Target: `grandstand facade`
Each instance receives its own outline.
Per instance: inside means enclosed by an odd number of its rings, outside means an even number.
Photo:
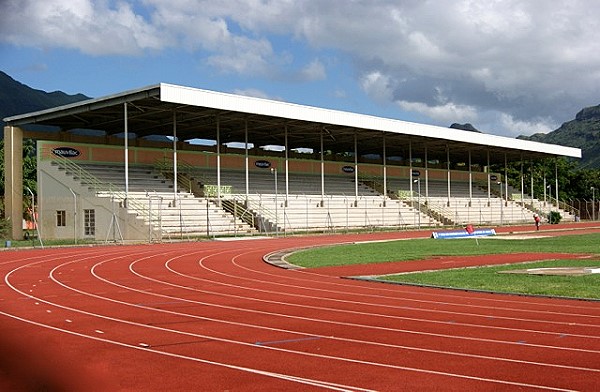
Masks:
[[[562,156],[580,158],[581,151],[577,149],[363,115],[163,84],[5,119],[6,211],[12,222],[12,239],[22,239],[23,196],[21,150],[23,137],[38,139],[38,174],[37,221],[44,238],[156,241],[179,238],[320,232],[450,226],[470,224],[490,226],[529,222],[533,213],[554,209],[568,215],[550,195],[532,195],[508,186],[505,173],[490,173],[489,166],[521,160],[524,178],[528,162]],[[55,128],[54,132],[31,130],[33,124]],[[530,176],[530,182],[553,180]],[[558,193],[558,183],[549,188]]]

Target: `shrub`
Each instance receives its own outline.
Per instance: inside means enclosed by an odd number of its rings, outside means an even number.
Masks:
[[[561,221],[562,217],[559,212],[555,211],[551,211],[548,216],[548,222],[551,224],[557,224]]]
[[[9,225],[8,221],[4,218],[0,218],[0,238],[5,239],[3,238],[8,238],[9,229]]]

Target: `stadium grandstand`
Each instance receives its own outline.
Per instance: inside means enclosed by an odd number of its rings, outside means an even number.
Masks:
[[[23,238],[22,140],[29,137],[37,140],[38,184],[34,215],[39,232],[46,238],[69,239],[158,241],[185,238],[387,229],[399,229],[466,225],[493,226],[531,222],[532,214],[558,211],[566,219],[575,219],[574,212],[557,202],[558,182],[555,178],[537,177],[529,170],[531,162],[559,157],[582,158],[580,149],[281,102],[165,84],[161,84],[5,119],[5,206],[13,240]],[[521,188],[515,189],[508,185],[506,169],[508,162],[521,162]],[[525,182],[544,182],[544,195],[525,194]],[[505,168],[492,173],[490,167]]]

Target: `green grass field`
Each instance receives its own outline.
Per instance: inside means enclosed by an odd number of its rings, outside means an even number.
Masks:
[[[426,259],[435,256],[480,255],[493,254],[543,252],[569,253],[578,254],[583,253],[596,255],[590,260],[569,259],[547,262],[488,267],[468,268],[422,273],[414,273],[382,277],[381,279],[402,283],[430,285],[446,287],[535,295],[544,295],[596,299],[600,299],[600,273],[582,276],[548,276],[500,274],[496,271],[519,268],[583,266],[588,267],[600,267],[600,234],[589,234],[533,239],[518,239],[482,238],[477,242],[472,239],[438,240],[430,239],[419,239],[365,244],[343,245],[311,249],[295,253],[285,258],[288,262],[310,268],[325,266],[332,266]]]

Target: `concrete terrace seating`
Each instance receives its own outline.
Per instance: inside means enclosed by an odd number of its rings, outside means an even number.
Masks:
[[[227,213],[208,199],[196,197],[190,193],[183,192],[173,193],[173,182],[164,178],[150,167],[144,166],[129,166],[129,191],[125,202],[125,174],[123,165],[101,165],[86,163],[79,166],[79,171],[70,168],[70,172],[76,179],[80,177],[82,185],[93,188],[97,197],[111,198],[134,214],[153,230],[169,236],[184,235],[206,235],[248,233],[253,232],[253,228],[240,220]]]
[[[289,194],[321,195],[322,191],[320,175],[289,173],[287,187]],[[275,175],[268,168],[260,171],[253,170],[248,173],[248,191],[252,194],[264,194],[275,193]],[[354,176],[350,175],[325,175],[325,194],[353,196],[356,192]],[[244,171],[227,169],[222,169],[220,186],[231,186],[233,194],[246,194],[246,175]],[[215,170],[198,169],[188,174],[196,181],[213,185],[217,185],[217,175]],[[278,170],[277,177],[277,192],[284,195],[286,191],[286,177],[284,172]],[[362,184],[358,184],[358,195],[376,195],[377,193],[371,188]]]
[[[134,201],[136,211],[146,224],[168,236],[187,235],[203,235],[248,233],[253,230],[247,224],[227,213],[210,200],[196,197],[188,193],[179,193],[175,199],[173,193],[164,193],[154,192],[150,193],[140,192],[129,192],[129,205]]]
[[[533,212],[513,201],[508,201],[494,197],[490,198],[484,197],[475,198],[471,199],[463,197],[451,198],[448,206],[448,197],[431,197],[427,199],[427,207],[449,219],[453,224],[460,225],[467,224],[492,225],[526,223],[532,220]]]
[[[144,166],[138,166],[130,165],[128,176],[129,190],[136,192],[166,192],[173,191],[173,182],[165,179],[158,173],[154,171],[152,167]],[[110,184],[125,190],[125,169],[123,165],[110,165],[83,163],[78,166],[91,175],[96,179],[105,184]],[[77,177],[76,171],[73,176]],[[82,180],[86,177],[82,175]]]
[[[569,221],[573,221],[576,219],[574,213],[563,209],[556,206],[556,203],[551,201],[548,199],[545,201],[534,198],[533,201],[530,196],[525,195],[524,200],[522,204],[527,208],[538,213],[543,219],[547,219],[548,214],[552,211],[556,211],[559,212],[563,220]]]
[[[403,228],[408,227],[434,226],[440,223],[414,209],[399,200],[392,200],[379,196],[362,196],[358,198],[332,195],[328,195],[323,199],[317,195],[292,195],[286,199],[283,195],[268,194],[252,195],[248,198],[248,208],[263,217],[266,228],[270,231],[307,231],[344,230],[360,228],[391,227]],[[241,194],[236,197],[242,199]]]
[[[424,179],[425,178],[420,178],[420,190],[421,196],[440,197],[447,197],[448,193],[448,188],[447,181],[433,180],[429,180],[427,186]],[[469,184],[470,183],[462,181],[451,181],[450,186],[450,194],[452,198],[457,197],[470,197]],[[392,178],[388,180],[388,189],[395,192],[400,191],[410,191],[410,179],[400,179]],[[487,197],[487,191],[474,184],[472,190],[472,194],[474,198]],[[418,185],[414,181],[412,189],[416,194],[418,191]]]

